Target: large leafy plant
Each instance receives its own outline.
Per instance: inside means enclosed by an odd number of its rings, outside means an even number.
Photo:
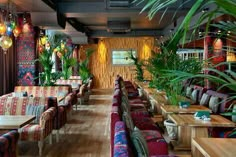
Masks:
[[[39,77],[41,81],[41,85],[45,86],[49,86],[54,85],[55,81],[59,78],[60,78],[60,73],[56,72],[53,73],[52,70],[54,62],[52,58],[54,51],[55,47],[56,49],[57,44],[54,39],[54,35],[53,37],[46,37],[46,43],[42,45],[39,46],[39,58],[35,60],[38,61],[39,61],[43,69],[43,71],[39,76]]]
[[[143,75],[143,71],[142,66],[143,66],[143,62],[138,60],[138,57],[135,57],[131,52],[130,55],[130,60],[131,58],[134,62],[135,67],[136,65],[136,79],[139,81],[143,81],[144,79]]]
[[[62,40],[59,46],[56,46],[58,47],[54,50],[58,53],[57,54],[61,60],[62,62],[62,73],[61,71],[62,76],[65,80],[69,79],[69,78],[72,74],[72,67],[76,65],[77,63],[77,59],[72,57],[72,47],[67,46],[65,42],[63,41]]]
[[[91,75],[90,71],[88,67],[89,59],[92,54],[94,51],[91,49],[87,49],[85,53],[86,57],[85,60],[84,60],[79,63],[79,72],[78,70],[79,75],[81,78],[83,82],[83,83],[87,83],[88,79],[92,76]]]
[[[188,32],[191,28],[193,33],[194,35],[198,29],[199,31],[199,28],[204,20],[207,20],[206,26],[206,30],[205,34],[207,35],[208,34],[208,30],[211,24],[210,24],[213,18],[214,19],[216,14],[224,14],[229,15],[235,17],[236,15],[236,4],[235,0],[195,0],[192,6],[188,12],[184,19],[178,28],[171,41],[175,42],[179,41],[178,36],[180,33],[181,35],[183,30],[184,31],[183,36],[184,42],[185,40]],[[152,19],[155,15],[158,12],[164,9],[164,11],[162,16],[163,18],[165,14],[171,6],[175,3],[181,0],[147,0],[135,0],[132,2],[138,5],[141,3],[145,3],[145,5],[142,10],[141,12],[148,11],[148,15],[149,19]],[[207,11],[208,12],[203,13],[197,21],[194,22],[196,23],[193,29],[190,27],[190,25],[194,16],[199,12],[205,8],[209,7],[211,5],[216,5],[215,9]],[[221,28],[224,27],[224,24],[220,23],[219,24],[214,26]],[[235,28],[235,24],[234,22],[230,22],[230,26],[234,28]],[[183,5],[186,3],[193,2],[189,0],[183,3]],[[181,10],[182,5],[175,11]],[[173,19],[175,19],[175,16],[173,16]]]

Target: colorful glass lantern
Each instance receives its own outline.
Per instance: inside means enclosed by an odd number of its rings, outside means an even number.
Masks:
[[[4,51],[6,54],[6,51],[9,50],[7,49],[11,47],[13,42],[12,43],[12,39],[8,36],[2,36],[0,40],[0,45]]]
[[[21,29],[17,26],[16,26],[13,31],[14,36],[17,37],[20,35],[21,31]]]
[[[6,25],[4,23],[0,23],[0,34],[3,35],[6,33]]]

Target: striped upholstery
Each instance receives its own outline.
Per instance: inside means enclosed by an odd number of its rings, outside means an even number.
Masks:
[[[15,157],[17,156],[16,152],[17,154],[16,146],[17,148],[17,144],[19,137],[19,133],[15,130],[13,130],[1,135],[0,138],[0,157]]]
[[[49,86],[45,87],[41,86],[15,86],[14,92],[25,91],[27,91],[28,95],[31,95],[35,97],[57,97],[57,100],[59,100],[64,97],[66,97],[61,101],[55,102],[53,103],[60,104],[57,110],[58,110],[57,122],[58,123],[54,124],[54,129],[59,129],[64,126],[67,120],[66,112],[70,112],[72,110],[72,106],[77,102],[76,96],[72,93],[71,92],[71,87],[67,85],[63,86]]]
[[[77,89],[81,84],[82,86],[82,80],[78,79],[70,79],[68,80],[58,79],[56,82],[57,85],[71,85],[72,89],[73,88],[75,87],[72,87],[77,85]]]
[[[20,135],[20,139],[23,140],[38,141],[45,138],[46,137],[52,132],[53,128],[53,124],[56,114],[56,108],[54,107],[50,107],[49,109],[48,101],[49,103],[48,98],[42,97],[2,97],[4,98],[0,98],[0,115],[25,115],[26,113],[26,106],[29,105],[45,105],[45,110],[40,117],[39,124],[29,124],[19,130]]]
[[[81,79],[81,77],[79,76],[70,76],[69,80],[70,79]]]

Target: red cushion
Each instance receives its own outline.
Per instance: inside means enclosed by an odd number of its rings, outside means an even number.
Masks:
[[[149,154],[149,156],[158,155],[168,155],[168,146],[165,140],[163,139],[158,140],[149,142],[147,142],[147,143]]]

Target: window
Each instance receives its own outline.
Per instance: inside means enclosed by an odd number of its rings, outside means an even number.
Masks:
[[[112,64],[115,65],[133,65],[134,63],[132,59],[131,58],[131,52],[135,58],[137,54],[136,51],[137,50],[127,49],[125,50],[112,50]]]

